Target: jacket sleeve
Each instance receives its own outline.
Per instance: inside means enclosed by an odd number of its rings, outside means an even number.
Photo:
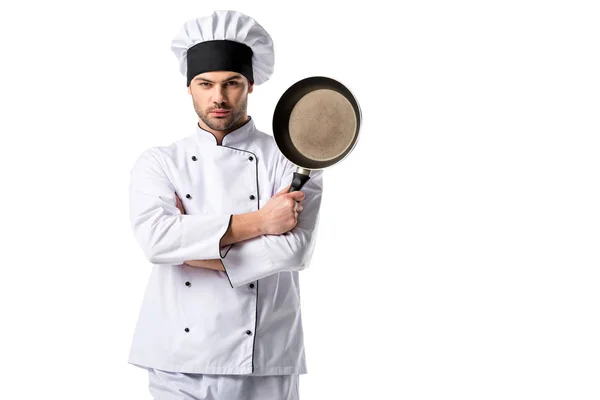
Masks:
[[[153,147],[141,153],[130,172],[129,201],[129,209],[130,221],[134,235],[148,260],[155,264],[182,264],[187,260],[212,259],[221,257],[220,241],[228,229],[231,222],[232,214],[214,215],[182,215],[176,205],[176,191],[165,172],[159,160],[160,156]]]
[[[247,240],[233,244],[221,259],[232,288],[238,287],[269,275],[283,271],[301,271],[309,266],[314,250],[319,220],[323,186],[323,170],[313,170],[309,179],[301,189],[306,195],[302,202],[303,210],[299,213],[297,225],[291,230],[281,235],[263,235]],[[292,182],[295,165],[288,163],[285,172],[278,183],[277,193]]]

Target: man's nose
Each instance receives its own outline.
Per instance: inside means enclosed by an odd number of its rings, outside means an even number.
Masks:
[[[218,104],[222,104],[222,103],[226,102],[226,98],[224,94],[224,88],[219,85],[215,85],[215,87],[213,95],[213,101]]]

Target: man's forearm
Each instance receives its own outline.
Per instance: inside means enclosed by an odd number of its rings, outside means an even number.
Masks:
[[[254,238],[263,234],[263,219],[260,211],[249,212],[249,213],[233,215],[231,223],[227,231],[221,240],[220,245],[223,246]]]

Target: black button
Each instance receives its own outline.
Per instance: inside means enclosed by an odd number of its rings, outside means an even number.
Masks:
[[[254,201],[255,197],[254,195],[250,195],[249,197],[252,201],[253,199]]]
[[[190,194],[186,194],[186,198],[190,199],[191,197],[191,195]]]
[[[253,333],[249,330],[247,330],[246,333],[247,335],[251,335]]]
[[[191,284],[189,281],[184,283],[186,284],[185,285],[189,287]]]
[[[251,289],[254,288],[254,284],[252,282],[249,286]]]
[[[197,157],[196,156],[192,156],[192,160],[195,161],[197,161]]]
[[[185,330],[185,332],[189,332],[189,328],[186,327]]]
[[[253,159],[253,156],[249,156],[248,160],[249,158],[249,161],[253,161],[254,157]]]

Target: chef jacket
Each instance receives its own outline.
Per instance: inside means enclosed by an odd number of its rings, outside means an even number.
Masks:
[[[130,222],[136,239],[152,267],[134,333],[128,362],[139,366],[184,373],[278,375],[307,373],[304,347],[298,272],[308,267],[314,250],[322,193],[322,170],[313,170],[310,179],[301,189],[305,194],[297,224],[292,230],[280,235],[266,235],[221,247],[220,242],[230,225],[232,215],[258,211],[275,194],[291,183],[296,167],[281,154],[272,136],[257,130],[251,117],[245,125],[227,134],[219,145],[212,134],[196,125],[194,133],[167,146],[156,146],[143,151],[132,167],[129,191],[130,201]],[[222,259],[225,272],[185,265],[184,260]],[[185,215],[176,206],[176,194],[181,198]]]

